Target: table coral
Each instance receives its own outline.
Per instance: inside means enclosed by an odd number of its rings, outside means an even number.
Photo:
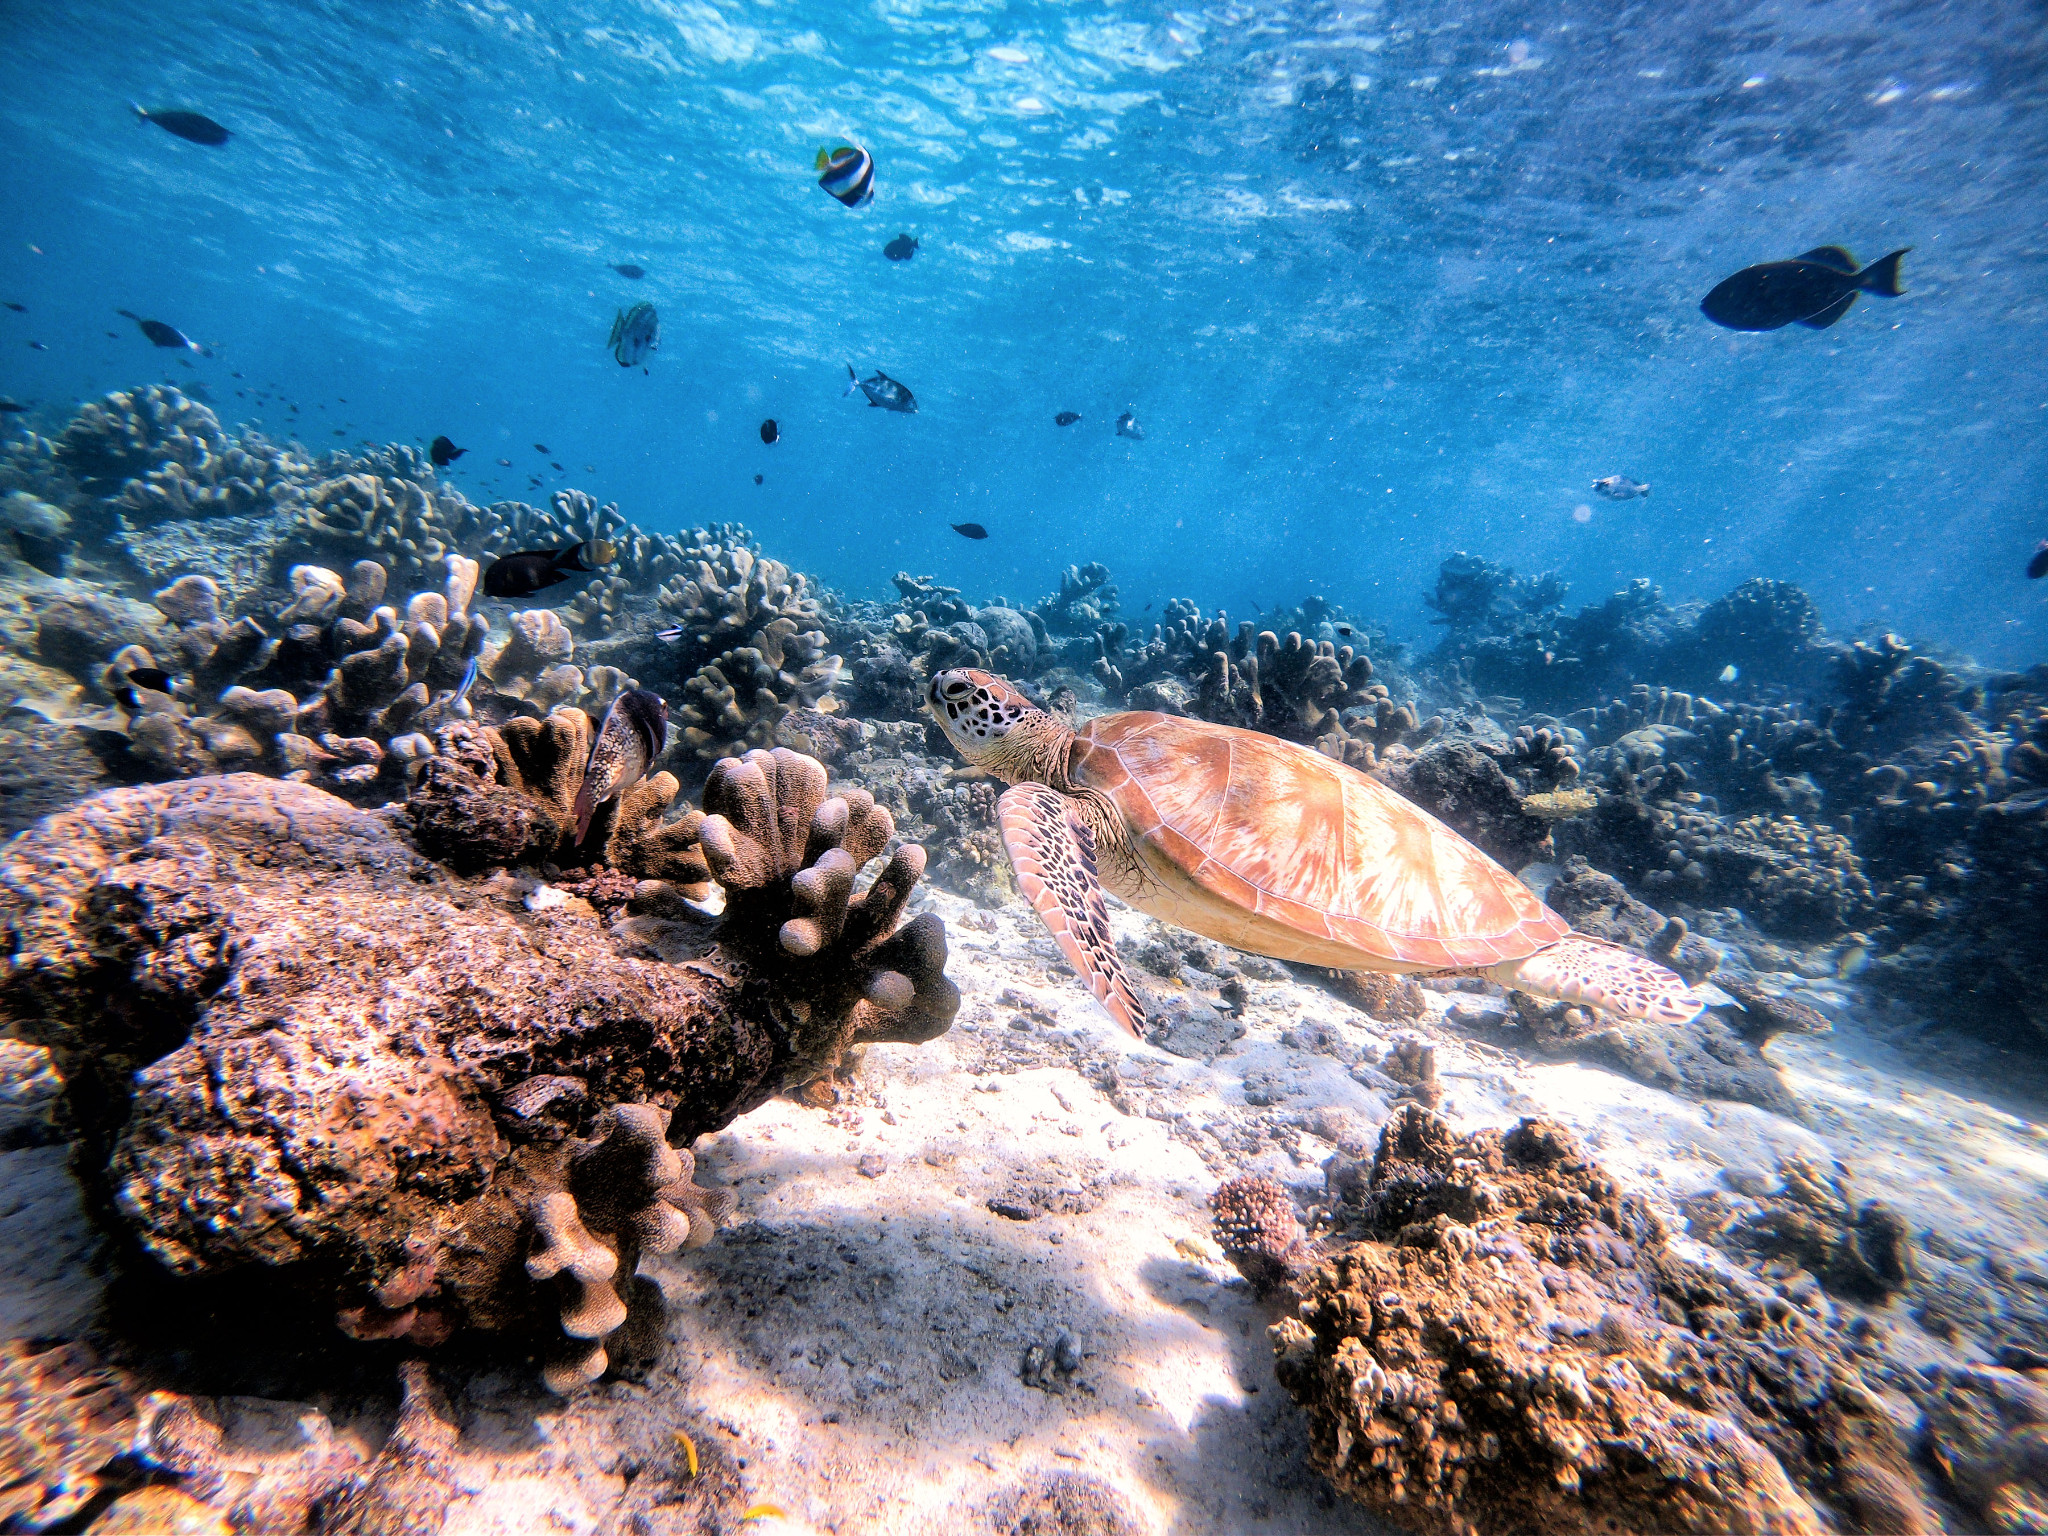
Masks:
[[[609,925],[575,909],[510,910],[424,861],[381,820],[307,785],[244,775],[111,790],[44,822],[9,846],[0,908],[11,942],[0,1013],[14,1034],[51,1050],[80,1139],[80,1171],[103,1211],[153,1260],[182,1275],[271,1272],[282,1295],[343,1315],[355,1333],[428,1342],[456,1329],[560,1329],[559,1301],[527,1268],[551,1196],[568,1191],[584,1228],[600,1241],[624,1219],[644,1245],[658,1212],[577,1184],[575,1137],[608,1146],[624,1124],[654,1156],[648,1178],[671,1171],[643,1131],[662,1116],[672,1149],[823,1073],[865,1041],[921,1042],[945,1030],[958,1007],[937,917],[900,922],[923,867],[922,849],[900,846],[862,893],[854,876],[890,842],[894,826],[862,795],[828,796],[822,768],[791,752],[723,764],[707,786],[697,843],[727,898],[723,920],[705,919],[664,882],[647,883]],[[663,1181],[659,1196],[675,1211],[714,1214],[716,1199]],[[570,1078],[580,1091],[542,1096],[521,1090],[533,1078]]]

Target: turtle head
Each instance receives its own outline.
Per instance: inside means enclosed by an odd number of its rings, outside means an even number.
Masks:
[[[1053,782],[1062,778],[1072,733],[1061,720],[1036,706],[1007,680],[976,668],[943,670],[932,678],[927,690],[927,703],[951,743],[974,765],[990,771],[1009,782]]]

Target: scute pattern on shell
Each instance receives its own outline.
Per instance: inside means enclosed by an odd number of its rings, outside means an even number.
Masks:
[[[1184,871],[1196,890],[1173,920],[1213,938],[1281,958],[1353,969],[1379,959],[1418,969],[1477,967],[1530,955],[1570,930],[1513,876],[1460,837],[1373,779],[1310,749],[1250,731],[1142,712],[1098,718],[1079,733],[1073,771],[1077,781],[1107,795],[1125,815],[1134,834],[1160,861]]]

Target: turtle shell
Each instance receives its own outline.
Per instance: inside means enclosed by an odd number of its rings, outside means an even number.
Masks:
[[[1097,718],[1079,731],[1068,768],[1073,782],[1104,793],[1125,817],[1146,870],[1126,899],[1159,917],[1252,952],[1340,968],[1419,970],[1478,968],[1527,956],[1571,931],[1519,879],[1438,820],[1374,779],[1309,748],[1258,733],[1149,712],[1128,712]]]

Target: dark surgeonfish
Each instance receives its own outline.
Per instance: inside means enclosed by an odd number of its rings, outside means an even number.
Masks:
[[[1127,411],[1118,416],[1115,428],[1116,435],[1142,441],[1145,433],[1136,420],[1133,412]]]
[[[582,844],[596,810],[638,783],[666,743],[667,705],[660,696],[642,688],[625,691],[612,704],[599,731],[573,805],[576,845]]]
[[[629,367],[643,362],[648,353],[657,348],[659,327],[657,311],[653,305],[643,302],[618,312],[607,344],[621,367]]]
[[[903,413],[915,413],[918,408],[914,395],[907,387],[878,370],[869,379],[861,380],[850,362],[847,366],[850,382],[843,395],[849,396],[858,391],[866,397],[870,406]]]
[[[131,102],[131,108],[141,121],[154,124],[183,139],[206,146],[218,147],[226,144],[231,136],[230,131],[211,119],[197,113],[179,110],[150,110]]]
[[[630,280],[641,280],[646,276],[645,269],[636,264],[630,263],[613,264],[612,270]]]
[[[1703,312],[1718,325],[1741,331],[1766,331],[1797,323],[1816,329],[1830,327],[1846,313],[1860,291],[1893,298],[1904,293],[1899,276],[1899,262],[1911,248],[1896,250],[1867,267],[1859,268],[1853,255],[1841,246],[1822,246],[1791,260],[1766,263],[1745,268],[1717,285],[1700,304]]]
[[[166,694],[171,692],[174,681],[172,674],[160,668],[133,668],[125,673],[126,680],[137,686]]]
[[[779,427],[776,421],[771,418],[763,421],[759,429],[760,440],[766,445],[772,445],[779,441]]]
[[[842,145],[829,150],[820,148],[814,165],[819,172],[819,185],[848,208],[857,207],[873,196],[875,168],[873,159],[864,148]]]
[[[1081,414],[1073,411],[1062,411],[1057,413],[1054,419],[1057,426],[1064,427],[1077,423],[1082,419]]]
[[[5,301],[5,307],[11,311],[18,313],[27,313],[27,306],[18,302],[12,301]]]
[[[211,353],[200,344],[192,341],[175,328],[166,323],[151,319],[145,319],[125,309],[115,311],[120,315],[135,322],[146,337],[156,346],[162,348],[182,348],[211,357]]]
[[[758,487],[764,483],[764,476],[758,472],[753,478],[753,481]]]
[[[987,531],[981,524],[970,522],[961,524],[953,524],[949,525],[955,532],[971,540],[984,540],[990,536]]]
[[[543,444],[537,442],[533,444],[535,452],[546,455],[551,451]]]
[[[469,450],[456,446],[445,434],[434,438],[430,444],[429,455],[431,462],[437,467],[444,468],[465,454]]]
[[[1625,476],[1617,474],[1604,477],[1592,482],[1591,488],[1606,499],[1623,501],[1650,496],[1649,484],[1636,482]]]
[[[8,414],[25,413],[31,408],[27,405],[16,401],[11,398],[0,397],[0,413]]]
[[[2027,576],[2031,579],[2040,579],[2048,575],[2048,539],[2044,539],[2038,546],[2029,560],[2026,569]]]
[[[522,597],[611,563],[617,558],[617,546],[608,540],[594,539],[561,550],[517,552],[494,560],[483,573],[482,586],[486,596],[505,599]]]
[[[884,245],[883,252],[886,258],[894,262],[908,261],[914,257],[920,245],[920,241],[906,233],[902,233]]]

